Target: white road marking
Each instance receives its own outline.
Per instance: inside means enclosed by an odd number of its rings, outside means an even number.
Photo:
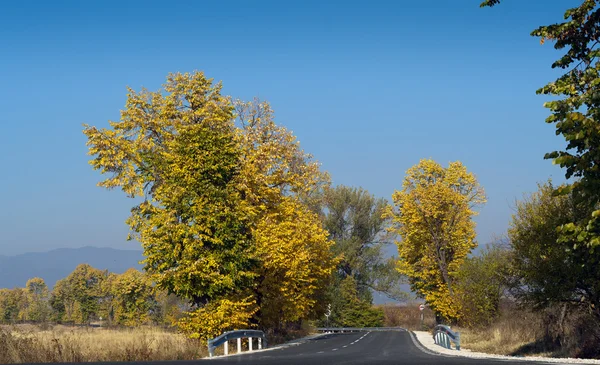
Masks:
[[[318,351],[320,352],[316,352],[319,354],[324,353],[324,351]]]
[[[331,351],[337,351],[339,349],[337,348],[336,348]]]

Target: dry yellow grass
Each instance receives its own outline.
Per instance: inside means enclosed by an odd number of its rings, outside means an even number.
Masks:
[[[513,309],[505,309],[500,317],[487,327],[479,328],[466,328],[452,327],[461,332],[461,347],[473,351],[504,355],[543,356],[549,354],[547,348],[540,340],[544,335],[544,325],[540,314]],[[386,305],[382,307],[385,313],[385,326],[398,326],[413,330],[431,330],[435,325],[435,318],[433,312],[427,308],[424,312],[424,322],[421,326],[418,304],[414,303],[403,306]]]
[[[543,341],[546,330],[542,314],[523,310],[514,309],[506,310],[495,321],[486,327],[478,328],[454,328],[461,333],[461,347],[473,351],[504,355],[535,356],[554,356],[561,355],[556,351],[549,351],[549,345]]]
[[[461,333],[461,347],[474,351],[506,355],[593,358],[600,358],[600,333],[596,319],[587,312],[574,310],[560,321],[561,313],[560,308],[548,308],[543,310],[533,311],[520,310],[513,308],[502,312],[499,318],[486,327],[470,329],[458,329]]]
[[[511,328],[508,326],[494,325],[488,328],[476,329],[455,328],[461,333],[461,346],[472,351],[480,352],[503,355],[513,355],[518,353],[526,346],[536,342],[537,335],[534,329],[523,326],[519,328]],[[543,355],[543,353],[538,352],[529,354],[538,356]]]
[[[145,327],[125,329],[91,328],[78,328],[58,326],[43,330],[35,326],[22,325],[0,327],[0,363],[66,362],[113,361],[189,360],[201,358],[207,356],[206,347],[200,345],[197,341],[189,340],[183,335],[158,328]]]

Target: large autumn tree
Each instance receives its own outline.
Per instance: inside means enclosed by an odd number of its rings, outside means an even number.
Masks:
[[[422,297],[440,318],[451,321],[457,320],[460,315],[460,307],[456,299],[455,284],[460,266],[468,255],[477,245],[475,238],[475,224],[472,218],[477,214],[474,208],[486,202],[485,193],[473,174],[460,162],[452,162],[446,169],[435,161],[424,159],[407,171],[402,190],[393,192],[394,207],[390,206],[387,215],[392,217],[395,225],[390,229],[402,238],[397,242],[399,257],[398,270],[408,277],[412,290]]]
[[[235,102],[221,94],[221,86],[198,72],[191,74],[170,74],[163,90],[155,92],[129,90],[126,106],[119,122],[110,122],[110,128],[85,127],[93,167],[109,177],[99,184],[107,188],[121,188],[129,197],[142,197],[142,202],[134,207],[128,221],[135,239],[141,242],[146,257],[145,267],[159,287],[191,300],[195,311],[179,321],[182,329],[206,339],[230,328],[265,324],[263,319],[277,317],[277,322],[293,321],[310,315],[317,306],[316,295],[323,283],[322,276],[332,270],[334,263],[328,249],[331,244],[322,233],[318,217],[305,208],[315,190],[328,183],[327,175],[320,172],[318,164],[302,151],[292,133],[275,124],[272,111],[266,102]],[[276,304],[264,298],[282,283],[272,277],[303,278],[288,300]],[[303,241],[294,243],[291,232],[303,230]],[[278,249],[293,244],[294,252]],[[265,289],[266,282],[275,285]]]
[[[241,150],[239,186],[251,216],[252,235],[257,255],[261,257],[262,266],[257,273],[255,296],[258,307],[257,317],[262,327],[283,330],[286,323],[298,321],[303,318],[316,316],[324,311],[325,300],[324,289],[328,284],[335,262],[330,249],[332,244],[323,228],[318,215],[311,210],[320,200],[322,190],[329,185],[329,176],[320,170],[320,165],[301,149],[296,137],[286,128],[275,123],[273,111],[268,103],[256,99],[250,102],[234,101],[236,132]]]

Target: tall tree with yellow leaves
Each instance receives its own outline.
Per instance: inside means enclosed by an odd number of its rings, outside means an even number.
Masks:
[[[42,322],[48,319],[50,314],[49,297],[49,293],[48,288],[45,282],[42,278],[36,277],[27,281],[26,286],[27,305],[26,316],[27,320]]]
[[[255,229],[255,236],[258,252],[264,261],[260,275],[261,279],[258,288],[258,296],[260,300],[261,326],[281,330],[285,324],[309,317],[319,309],[319,301],[324,300],[324,290],[330,281],[334,267],[337,263],[330,251],[333,241],[327,240],[328,233],[322,228],[318,216],[294,199],[286,198],[277,209],[264,216]]]
[[[327,175],[320,172],[318,164],[302,151],[292,133],[274,123],[269,104],[235,102],[221,94],[221,84],[214,84],[201,72],[190,74],[171,74],[163,91],[137,93],[130,89],[126,106],[119,122],[110,122],[110,129],[85,128],[93,167],[110,176],[99,185],[108,188],[120,187],[128,196],[144,198],[143,202],[133,208],[128,221],[135,239],[141,242],[146,256],[145,267],[159,287],[192,301],[195,309],[179,321],[179,326],[194,337],[205,338],[227,329],[261,323],[260,317],[273,310],[286,314],[281,318],[283,322],[296,319],[298,311],[262,308],[264,293],[276,288],[264,289],[265,280],[276,271],[264,252],[274,253],[278,246],[264,250],[264,244],[289,245],[293,237],[280,234],[281,220],[272,219],[273,215],[285,208],[284,202],[290,202],[297,211],[294,217],[307,224],[303,227],[313,239],[298,246],[298,252],[287,256],[283,264],[289,275],[301,275],[305,267],[320,269],[307,271],[313,282],[320,283],[321,274],[333,267],[327,237],[322,234],[318,217],[307,213],[304,207],[321,185],[328,183]],[[304,317],[317,304],[308,299],[308,303],[299,300],[295,303]],[[313,298],[313,288],[309,285],[300,288],[305,298]],[[300,266],[295,263],[299,256],[303,261]]]
[[[323,291],[336,264],[330,249],[333,243],[328,239],[318,215],[309,210],[314,210],[323,188],[329,186],[329,176],[320,170],[319,164],[303,151],[295,136],[286,128],[275,123],[273,111],[268,103],[256,99],[250,102],[235,101],[237,134],[241,151],[239,182],[239,189],[251,214],[252,235],[256,245],[256,251],[262,262],[258,275],[255,295],[259,307],[258,316],[260,326],[284,330],[284,324],[315,315],[325,308]]]
[[[159,287],[189,299],[198,310],[225,297],[237,296],[250,290],[258,261],[252,250],[247,210],[242,201],[235,179],[239,172],[240,152],[234,131],[233,107],[228,98],[221,95],[221,84],[215,84],[202,73],[169,75],[163,92],[135,91],[129,89],[126,106],[119,122],[110,122],[111,129],[99,129],[87,126],[84,131],[88,138],[89,153],[96,157],[90,162],[94,168],[111,176],[98,185],[108,188],[120,187],[127,195],[143,197],[143,201],[132,209],[132,213],[128,221],[135,239],[141,242],[145,256],[145,267]],[[247,322],[255,310],[251,308],[244,314]]]
[[[236,131],[241,151],[240,162],[239,187],[247,204],[252,206],[256,222],[260,221],[261,216],[277,209],[283,200],[291,196],[316,211],[318,208],[313,207],[321,198],[320,194],[323,188],[329,186],[330,180],[328,173],[321,171],[319,163],[314,160],[312,156],[301,149],[299,142],[292,132],[282,126],[275,123],[273,110],[267,102],[256,99],[248,103],[240,100],[234,101],[236,120]]]
[[[111,289],[113,297],[114,317],[115,323],[129,326],[136,326],[148,323],[150,320],[151,311],[154,309],[155,303],[153,296],[154,292],[149,276],[133,268],[130,268],[122,274],[115,277]]]
[[[469,253],[477,246],[475,239],[475,224],[472,219],[477,213],[474,208],[486,202],[484,191],[472,173],[460,162],[452,162],[446,169],[435,161],[424,159],[407,171],[402,190],[393,192],[394,207],[389,206],[386,215],[391,216],[395,225],[390,229],[401,236],[401,240],[396,242],[399,254],[398,270],[409,278],[411,289],[424,299],[440,319],[455,321],[460,317],[460,309],[455,297],[454,283],[461,264]]]

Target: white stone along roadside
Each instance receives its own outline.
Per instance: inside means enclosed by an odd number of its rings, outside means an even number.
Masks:
[[[600,360],[568,358],[560,358],[538,357],[530,356],[532,357],[520,357],[497,355],[471,351],[465,348],[461,345],[461,351],[447,349],[434,343],[432,334],[430,332],[420,331],[412,331],[415,335],[418,341],[428,350],[445,355],[463,356],[473,358],[480,358],[506,360],[533,361],[542,361],[547,363],[574,364],[600,364]]]

